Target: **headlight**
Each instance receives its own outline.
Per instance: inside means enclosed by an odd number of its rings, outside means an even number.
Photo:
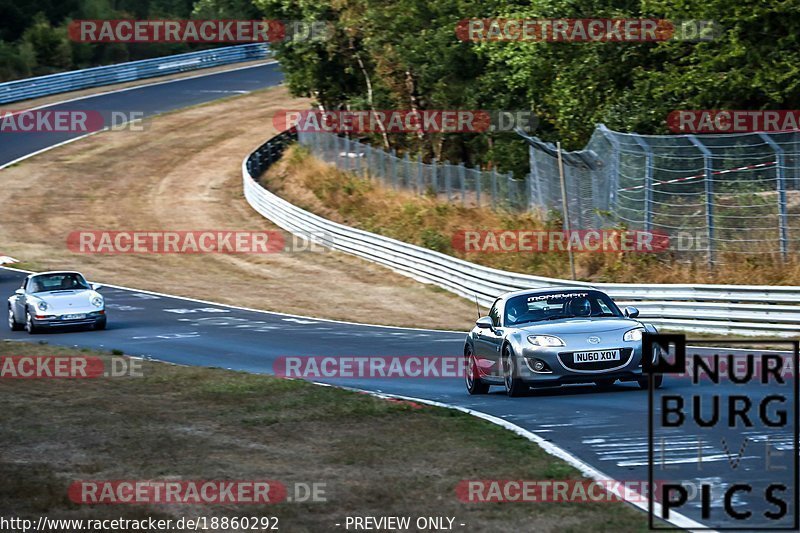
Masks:
[[[104,302],[103,303],[103,298],[97,296],[93,298],[91,302],[92,304],[93,305],[97,307],[102,307]]]
[[[41,311],[45,311],[49,308],[48,307],[47,303],[43,301],[39,301],[38,303],[37,301],[36,307]]]
[[[552,336],[544,335],[536,335],[534,336],[528,336],[527,338],[530,343],[537,346],[550,347],[565,346],[565,343],[560,338]]]
[[[637,341],[641,341],[644,330],[640,328],[636,328],[638,329],[633,329],[626,332],[623,337],[623,340],[632,342]]]

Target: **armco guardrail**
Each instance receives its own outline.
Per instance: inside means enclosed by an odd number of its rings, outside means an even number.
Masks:
[[[263,188],[255,179],[279,156],[297,133],[287,131],[265,143],[245,159],[242,166],[244,193],[249,204],[258,212],[282,228],[301,237],[313,240],[331,248],[355,255],[382,265],[421,282],[434,284],[466,298],[477,298],[482,305],[489,306],[500,293],[520,289],[570,286],[593,287],[606,291],[621,305],[634,305],[640,309],[642,318],[659,326],[678,330],[756,335],[800,336],[800,287],[718,285],[586,283],[507,272],[478,265],[430,250],[333,222],[299,208]]]
[[[94,87],[127,82],[188,71],[265,58],[271,54],[267,43],[259,43],[218,48],[151,59],[61,73],[39,77],[0,83],[0,104],[8,103]]]

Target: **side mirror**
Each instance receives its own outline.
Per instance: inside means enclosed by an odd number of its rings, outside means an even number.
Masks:
[[[629,306],[624,308],[624,315],[629,318],[636,318],[638,317],[640,313],[638,309],[635,307]]]
[[[101,284],[93,283],[91,285],[92,290],[96,291],[100,290],[103,286]]]
[[[493,323],[491,317],[487,316],[485,316],[480,318],[476,321],[476,325],[478,328],[485,329],[493,329]]]
[[[24,289],[20,288],[15,290],[15,294],[20,295],[24,295],[25,293]]]

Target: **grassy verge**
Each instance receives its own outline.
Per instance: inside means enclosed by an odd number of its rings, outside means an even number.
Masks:
[[[343,172],[312,157],[301,147],[295,147],[262,178],[265,185],[292,203],[332,220],[432,249],[490,267],[550,277],[569,278],[571,274],[567,255],[563,252],[539,253],[466,253],[453,247],[451,240],[456,232],[468,230],[561,230],[561,220],[555,217],[545,218],[532,214],[496,212],[486,208],[462,207],[435,197],[422,197],[406,192],[387,189],[374,181]],[[794,256],[785,263],[768,256],[740,256],[722,257],[722,264],[708,271],[705,261],[690,265],[668,253],[580,253],[575,256],[578,279],[595,282],[703,283],[800,285],[800,259]]]
[[[461,479],[578,479],[579,473],[522,438],[486,422],[455,411],[377,399],[370,396],[302,382],[216,369],[186,367],[143,361],[140,377],[70,380],[0,380],[2,440],[0,505],[6,515],[36,519],[41,514],[61,518],[119,518],[270,515],[279,517],[282,531],[334,531],[346,516],[450,516],[467,531],[644,531],[647,516],[621,503],[459,503],[454,489]],[[268,506],[106,505],[77,505],[67,499],[67,487],[75,480],[130,479],[168,479],[276,479],[291,487],[293,483],[325,483],[325,502],[276,504]],[[110,354],[7,341],[0,343],[0,356],[39,355],[98,355],[106,360]]]

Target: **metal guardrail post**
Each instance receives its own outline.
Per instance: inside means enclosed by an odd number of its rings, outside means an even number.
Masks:
[[[763,133],[757,135],[775,151],[776,161],[776,187],[778,195],[779,223],[779,228],[780,250],[784,260],[788,259],[788,246],[789,242],[788,233],[788,217],[786,197],[785,166],[785,152],[771,137]]]
[[[704,181],[706,201],[706,217],[708,245],[708,263],[710,268],[713,265],[715,253],[714,235],[713,198],[713,184],[712,180],[713,172],[713,163],[712,161],[713,155],[709,149],[697,139],[695,135],[686,135],[687,139],[703,154],[704,164]]]
[[[653,153],[648,144],[639,137],[634,134],[633,138],[645,153],[644,199],[644,223],[645,231],[652,231],[653,219],[653,170],[654,166],[653,161]]]

